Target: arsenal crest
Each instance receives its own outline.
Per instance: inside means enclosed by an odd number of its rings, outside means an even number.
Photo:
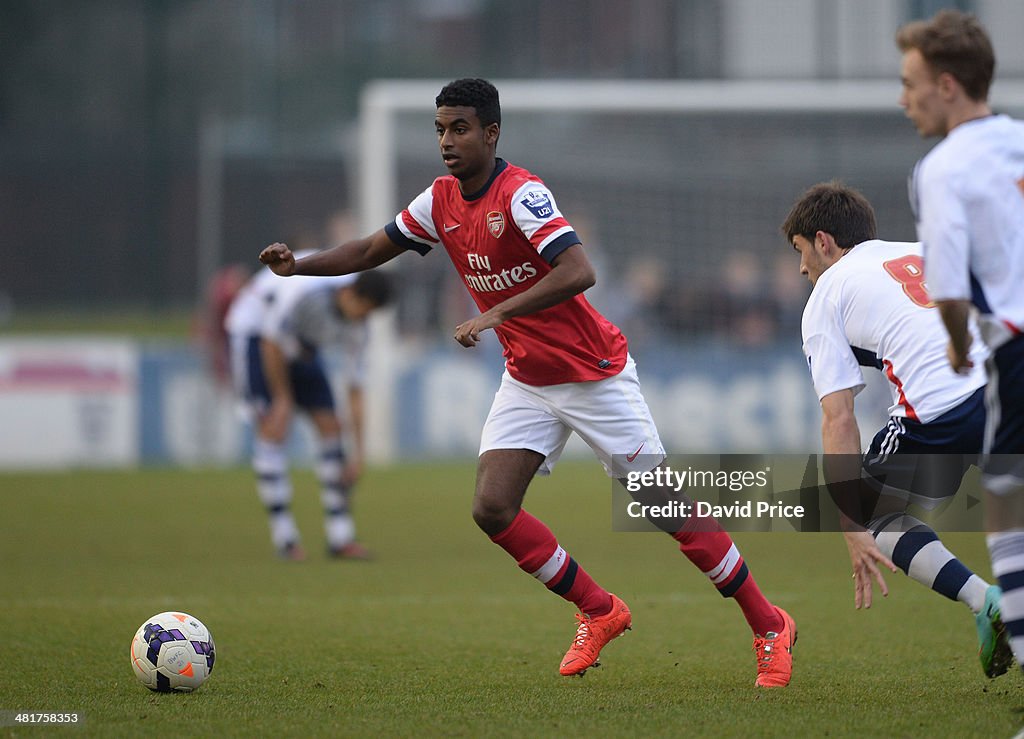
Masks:
[[[505,226],[505,221],[502,213],[498,211],[492,211],[487,214],[486,219],[488,229],[494,238],[498,238],[503,234]]]

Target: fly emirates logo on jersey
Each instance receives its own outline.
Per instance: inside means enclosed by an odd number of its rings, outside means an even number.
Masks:
[[[537,269],[529,260],[520,265],[503,269],[495,274],[492,270],[489,256],[469,252],[467,259],[470,268],[476,270],[476,274],[464,274],[467,285],[472,289],[478,292],[493,292],[509,289],[527,281],[537,275]]]

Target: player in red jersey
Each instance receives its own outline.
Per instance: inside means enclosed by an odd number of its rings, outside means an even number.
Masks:
[[[609,474],[620,479],[632,472],[647,472],[662,462],[666,455],[642,393],[624,335],[589,304],[581,294],[595,283],[595,273],[573,229],[559,211],[552,194],[538,177],[495,156],[501,126],[498,91],[484,79],[461,79],[444,86],[437,98],[435,123],[441,154],[450,175],[439,177],[383,230],[297,261],[286,244],[272,244],[259,257],[278,274],[335,275],[371,269],[410,249],[424,255],[435,245],[443,246],[481,312],[455,328],[454,337],[464,347],[474,347],[485,330],[493,329],[504,347],[506,370],[483,430],[473,506],[474,521],[527,572],[579,608],[577,633],[559,668],[562,675],[581,675],[597,662],[602,647],[631,627],[631,612],[622,600],[599,586],[564,550],[548,527],[520,507],[533,475],[549,473],[574,430],[591,446]],[[791,617],[764,598],[728,533],[705,519],[671,532],[682,552],[712,580],[723,596],[735,598],[752,629],[758,665],[757,686],[785,686],[790,680],[796,629]]]

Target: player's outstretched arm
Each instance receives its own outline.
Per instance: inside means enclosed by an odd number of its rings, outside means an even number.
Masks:
[[[356,239],[297,260],[287,244],[275,243],[265,248],[259,255],[259,260],[277,274],[284,276],[301,275],[329,276],[347,274],[369,270],[391,260],[402,253],[404,249],[394,244],[382,228],[367,238]]]
[[[575,244],[556,256],[552,264],[553,269],[530,288],[508,299],[470,320],[456,326],[454,338],[465,347],[473,347],[479,340],[479,334],[484,330],[497,327],[510,318],[534,313],[564,302],[594,285],[596,281],[596,274],[580,244]]]
[[[828,394],[821,399],[823,416],[822,425],[823,449],[826,455],[824,467],[826,482],[838,508],[851,561],[855,592],[855,608],[871,608],[875,582],[884,598],[888,594],[888,588],[879,566],[885,567],[895,572],[897,567],[879,549],[872,535],[863,528],[863,521],[858,521],[861,495],[860,434],[854,411],[854,396],[851,388]]]

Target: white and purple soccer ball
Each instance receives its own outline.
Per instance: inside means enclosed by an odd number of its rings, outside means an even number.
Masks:
[[[133,638],[131,646],[131,659],[134,672],[141,683],[152,690],[162,692],[190,692],[197,689],[212,672],[215,659],[215,645],[209,629],[200,621],[187,613],[170,611],[154,615],[142,624]]]

